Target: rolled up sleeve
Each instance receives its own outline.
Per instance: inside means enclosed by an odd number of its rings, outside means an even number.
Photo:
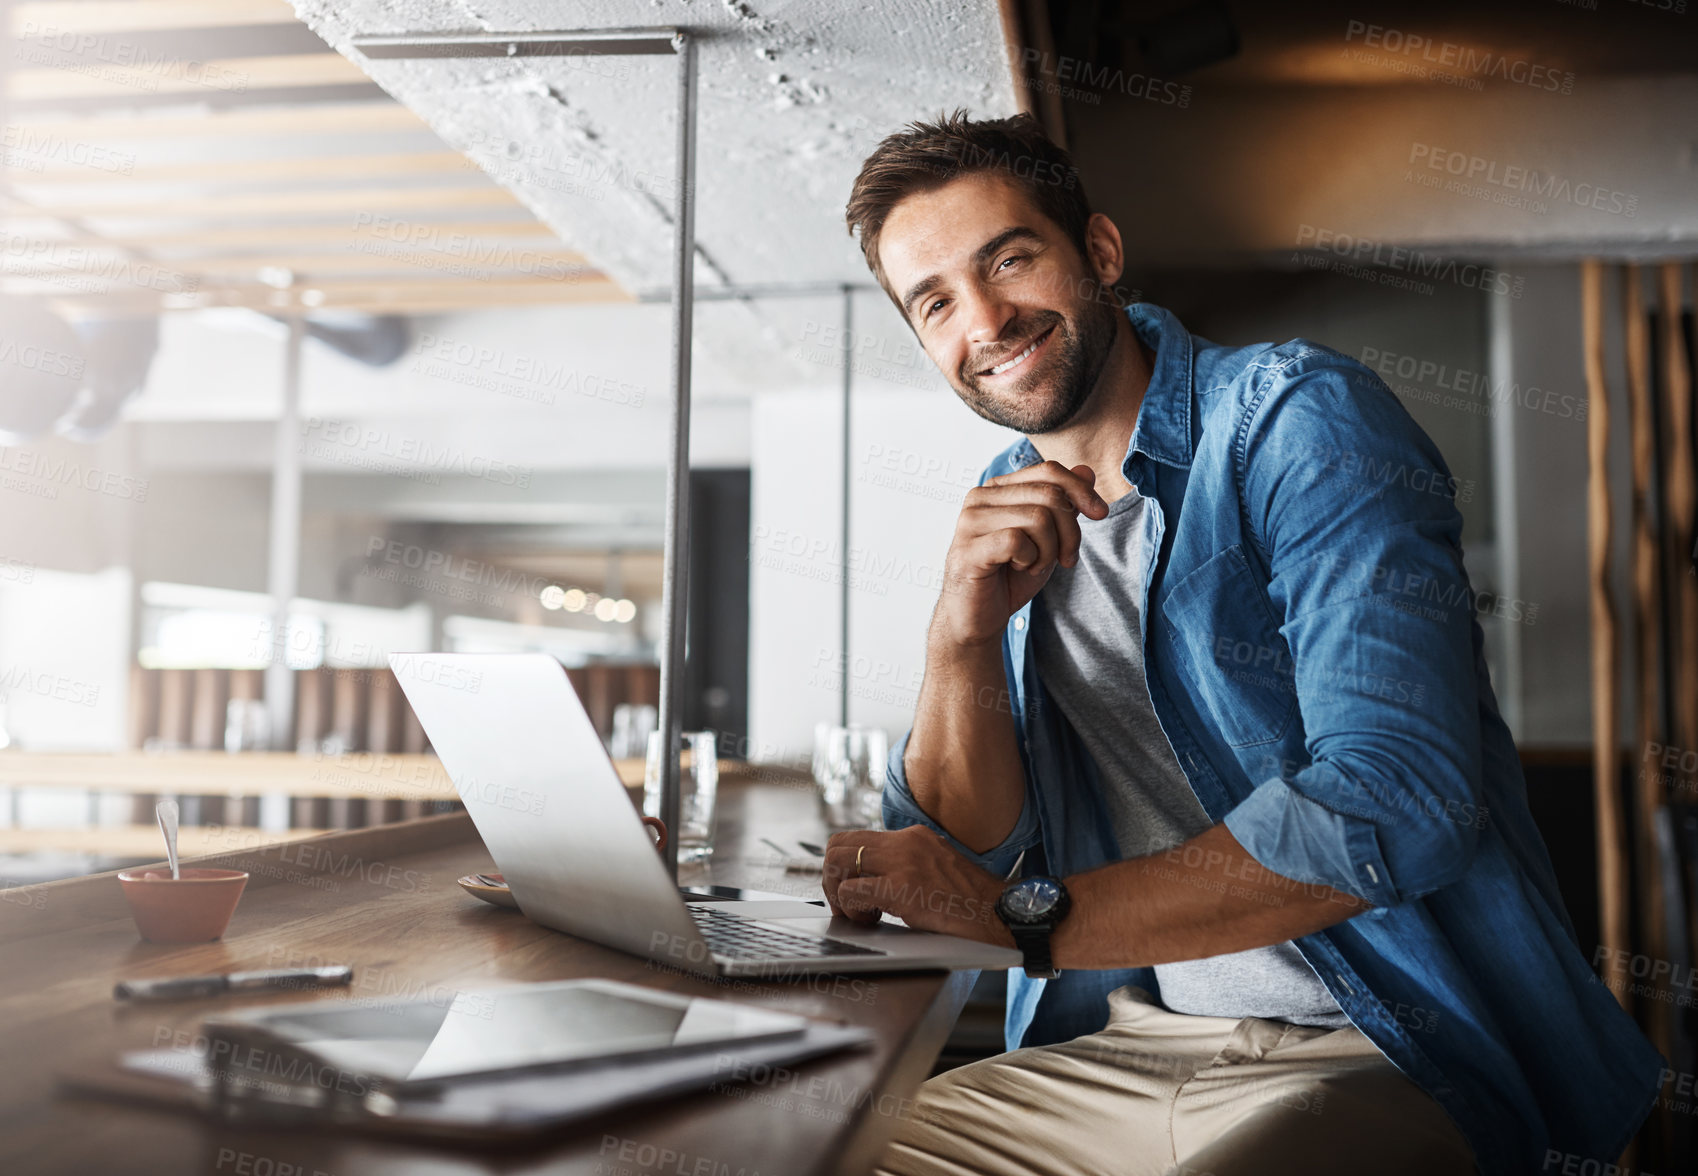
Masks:
[[[1301,883],[1326,885],[1384,908],[1404,900],[1380,851],[1376,825],[1369,819],[1338,813],[1308,798],[1282,779],[1265,781],[1225,816],[1224,823],[1237,841],[1261,864]]]
[[[1230,832],[1264,867],[1301,882],[1327,885],[1380,906],[1396,905],[1455,882],[1468,869],[1486,813],[1481,804],[1480,725],[1473,600],[1461,559],[1457,485],[1436,449],[1382,383],[1354,361],[1330,354],[1303,371],[1272,375],[1251,406],[1238,455],[1250,532],[1269,573],[1268,596],[1282,619],[1309,762],[1265,780],[1223,818]]]
[[[911,730],[902,736],[890,753],[882,802],[883,823],[886,830],[894,831],[917,824],[923,825],[942,835],[952,847],[984,869],[1000,878],[1007,876],[1022,852],[1040,843],[1040,831],[1029,783],[1020,816],[1011,832],[999,845],[984,853],[975,852],[959,842],[921,808],[908,787],[903,760]]]

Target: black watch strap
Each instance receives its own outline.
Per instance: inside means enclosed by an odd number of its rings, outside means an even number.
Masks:
[[[1024,971],[1028,977],[1048,979],[1059,977],[1059,972],[1052,965],[1050,942],[1052,928],[1048,925],[1038,926],[1022,926],[1015,924],[1008,924],[1012,936],[1023,957]]]

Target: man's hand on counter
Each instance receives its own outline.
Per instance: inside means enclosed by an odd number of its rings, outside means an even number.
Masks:
[[[1001,946],[1014,947],[1013,939],[995,909],[1005,883],[952,848],[942,836],[918,825],[894,832],[856,831],[835,834],[829,840],[823,865],[822,887],[832,912],[861,923],[877,923],[882,913],[890,913],[914,929],[949,934]]]

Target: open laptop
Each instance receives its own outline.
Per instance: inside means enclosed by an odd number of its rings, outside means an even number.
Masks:
[[[690,902],[673,883],[562,665],[548,654],[391,654],[389,664],[524,915],[541,924],[683,970],[709,975],[753,977],[927,969],[1005,969],[1021,965],[1020,952],[957,937],[916,931],[889,920],[868,927],[830,916],[827,908],[800,900]]]

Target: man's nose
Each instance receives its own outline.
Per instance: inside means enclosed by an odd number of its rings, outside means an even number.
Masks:
[[[967,330],[966,339],[970,345],[979,346],[995,343],[1001,339],[1009,323],[1017,314],[1016,306],[993,290],[986,289],[967,292],[960,295]]]

